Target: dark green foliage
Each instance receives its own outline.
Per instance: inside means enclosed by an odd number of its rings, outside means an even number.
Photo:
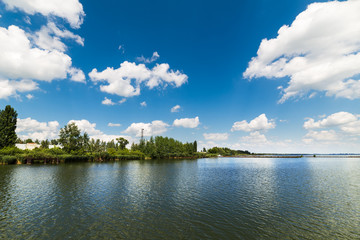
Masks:
[[[224,148],[214,147],[210,149],[209,148],[207,152],[211,154],[218,154],[224,156],[228,156],[243,155],[250,154],[250,152],[249,151],[237,150],[233,150],[228,148]]]
[[[46,140],[41,141],[41,146],[39,147],[46,149],[50,148],[49,147],[49,143],[50,144],[49,140],[46,139]]]
[[[121,137],[116,139],[118,142],[120,149],[125,149],[127,144],[130,142],[126,139]]]
[[[0,162],[3,164],[16,164],[17,162],[17,158],[14,156],[1,156],[0,158]]]
[[[16,131],[15,133],[17,121],[17,112],[9,105],[7,105],[4,110],[0,110],[0,149],[6,147],[15,145],[17,138]]]
[[[158,136],[154,138],[152,137],[147,141],[140,142],[140,144],[132,144],[132,150],[137,150],[144,153],[147,156],[153,159],[174,158],[179,158],[194,157],[196,152],[197,146],[196,140],[194,143],[183,143],[172,138]]]
[[[64,151],[68,152],[66,153],[71,153],[76,154],[81,150],[86,148],[89,142],[89,138],[87,134],[85,133],[82,137],[81,132],[75,123],[70,123],[60,130],[59,138],[59,142],[63,147]]]
[[[49,163],[56,164],[60,163],[77,162],[99,161],[142,160],[148,158],[154,159],[175,158],[189,158],[216,157],[218,154],[231,156],[242,154],[251,154],[247,151],[233,150],[226,148],[215,147],[208,150],[208,153],[204,147],[203,152],[197,152],[197,141],[187,143],[183,143],[172,138],[158,136],[154,138],[152,137],[147,141],[142,139],[139,144],[133,143],[130,150],[125,147],[130,142],[126,139],[121,137],[109,142],[105,142],[98,139],[90,139],[87,133],[81,134],[81,132],[75,123],[70,123],[60,130],[59,140],[45,140],[41,141],[41,147],[33,150],[21,150],[13,146],[15,142],[22,143],[33,143],[32,139],[22,140],[17,138],[15,133],[17,112],[9,106],[6,106],[5,110],[0,111],[0,133],[2,137],[0,140],[0,163],[5,164],[14,164],[18,162],[26,164],[41,163],[45,164]],[[56,148],[49,149],[50,142],[53,145],[61,144],[63,148]],[[40,143],[37,139],[35,142]]]
[[[15,147],[4,147],[6,148],[0,149],[0,155],[14,155],[18,154],[23,153],[23,150],[21,150]]]

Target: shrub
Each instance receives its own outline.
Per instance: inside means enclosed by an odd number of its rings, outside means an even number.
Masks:
[[[14,156],[15,154],[19,154],[24,152],[24,151],[16,147],[4,147],[6,148],[2,148],[0,151],[0,155],[10,155]]]
[[[14,156],[2,156],[1,158],[1,162],[4,164],[16,164],[17,160],[18,159]]]

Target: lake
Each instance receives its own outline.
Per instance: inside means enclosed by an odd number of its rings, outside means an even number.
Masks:
[[[150,161],[129,161],[109,163],[88,163],[53,165],[18,165],[0,166],[0,239],[192,239],[360,239],[360,159],[352,158],[294,158],[284,159],[261,158],[220,158],[214,159]]]

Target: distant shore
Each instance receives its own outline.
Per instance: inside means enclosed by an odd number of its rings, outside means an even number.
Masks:
[[[349,154],[248,154],[250,155],[246,155],[226,156],[221,156],[219,157],[224,157],[243,158],[304,158],[302,157],[311,158],[360,158],[360,154],[353,155]]]

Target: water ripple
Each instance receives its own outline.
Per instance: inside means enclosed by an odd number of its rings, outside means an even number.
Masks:
[[[335,239],[360,239],[360,163],[359,159],[291,159],[200,159],[189,161],[136,161],[102,164],[72,164],[52,166],[0,166],[0,239],[169,239]]]

